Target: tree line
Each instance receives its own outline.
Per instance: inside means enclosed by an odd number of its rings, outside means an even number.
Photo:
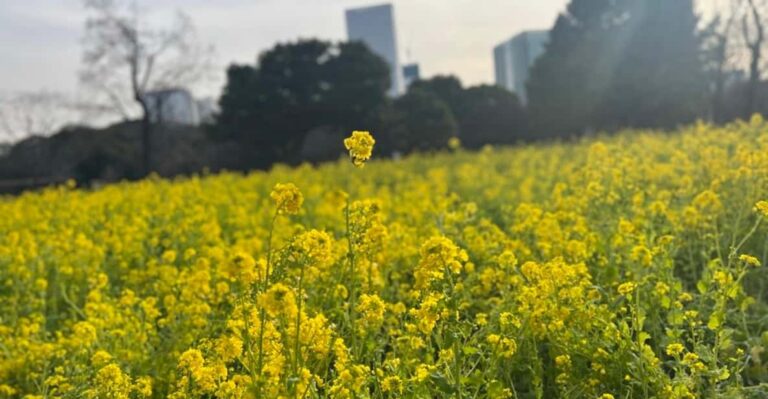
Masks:
[[[352,130],[373,130],[376,134],[379,151],[386,153],[403,153],[434,150],[445,147],[451,137],[458,136],[469,148],[491,143],[512,142],[514,132],[525,131],[525,118],[523,109],[515,95],[498,87],[486,85],[464,88],[456,77],[442,76],[414,82],[405,94],[397,98],[389,98],[386,93],[390,85],[389,69],[386,63],[360,42],[335,43],[311,39],[276,46],[261,55],[257,65],[231,65],[227,73],[227,81],[220,100],[221,111],[210,131],[216,139],[238,141],[259,156],[255,162],[271,163],[275,161],[293,163],[303,161],[302,148],[308,135],[319,127],[329,133],[327,158],[338,158],[340,138]]]
[[[210,73],[211,50],[200,43],[191,20],[182,14],[165,30],[144,22],[133,0],[113,1],[85,0],[90,15],[86,24],[81,81],[94,92],[92,109],[112,110],[128,122],[106,132],[123,132],[119,139],[94,141],[73,139],[94,133],[68,128],[55,140],[32,140],[9,150],[5,164],[34,164],[14,159],[39,153],[70,154],[48,169],[60,171],[84,171],[85,178],[98,178],[107,169],[115,178],[142,176],[154,170],[169,175],[207,166],[210,170],[267,168],[273,164],[337,159],[341,153],[340,139],[352,130],[373,130],[380,156],[442,149],[455,137],[467,148],[538,140],[563,139],[599,131],[612,131],[627,127],[668,128],[702,119],[720,123],[768,110],[768,83],[764,80],[767,0],[726,0],[707,20],[696,12],[693,0],[571,0],[555,22],[542,55],[532,64],[527,85],[528,103],[523,105],[515,94],[495,85],[464,86],[455,76],[437,76],[413,82],[404,95],[393,99],[386,94],[391,80],[387,63],[359,42],[335,42],[313,39],[278,44],[261,54],[255,64],[229,65],[215,121],[190,135],[195,143],[178,146],[175,140],[187,140],[177,127],[170,130],[151,122],[146,98],[148,93],[174,87],[189,87]],[[185,148],[172,154],[161,152],[172,148]]]
[[[623,127],[649,127],[668,128],[700,119],[721,123],[738,118],[748,118],[751,114],[768,110],[765,85],[761,73],[765,63],[762,50],[765,45],[764,29],[767,3],[762,0],[728,0],[721,2],[708,21],[696,14],[693,0],[572,0],[553,26],[546,50],[533,66],[528,84],[530,102],[529,109],[534,129],[543,137],[556,137],[598,130],[613,130]]]
[[[279,45],[261,55],[257,65],[232,65],[220,103],[221,113],[213,130],[215,136],[237,140],[257,148],[267,148],[271,152],[262,160],[301,161],[300,143],[314,127],[323,126],[339,132],[362,128],[377,130],[383,153],[404,153],[437,149],[446,146],[450,137],[458,137],[467,148],[545,139],[561,139],[599,131],[613,131],[623,128],[670,128],[702,119],[720,123],[768,111],[768,86],[761,76],[764,63],[766,3],[761,0],[733,0],[725,3],[707,20],[697,14],[693,0],[572,0],[556,20],[543,54],[531,66],[527,89],[529,102],[524,106],[514,94],[490,85],[466,87],[454,76],[439,76],[414,82],[402,97],[391,99],[384,95],[389,84],[386,65],[360,43],[333,43],[311,40]]]

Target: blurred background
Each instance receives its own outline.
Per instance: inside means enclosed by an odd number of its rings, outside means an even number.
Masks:
[[[343,153],[342,140],[351,130],[370,130],[377,139],[376,157],[398,157],[409,153],[440,150],[458,142],[467,149],[550,140],[568,140],[583,135],[629,128],[669,128],[699,120],[722,123],[768,111],[768,87],[763,72],[768,66],[768,0],[292,0],[4,0],[0,4],[0,192],[11,193],[73,179],[84,187],[154,174],[173,176],[211,171],[268,169],[272,164],[335,161]]]

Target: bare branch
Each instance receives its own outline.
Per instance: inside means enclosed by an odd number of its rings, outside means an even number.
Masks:
[[[50,135],[66,124],[76,119],[76,113],[67,97],[60,93],[45,91],[37,92],[24,92],[5,95],[0,98],[0,130],[8,140],[14,141],[31,135]]]
[[[188,16],[179,12],[173,25],[166,29],[154,29],[146,25],[135,1],[131,0],[85,0],[85,6],[92,14],[86,23],[86,33],[81,80],[86,86],[101,94],[104,100],[113,103],[112,107],[125,117],[138,116],[143,99],[147,92],[174,87],[189,87],[201,81],[211,69],[212,51],[199,43],[194,26]]]

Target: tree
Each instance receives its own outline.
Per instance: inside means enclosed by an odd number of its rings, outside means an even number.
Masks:
[[[748,118],[756,111],[758,91],[760,85],[763,56],[763,49],[766,39],[766,22],[764,19],[766,2],[759,0],[746,0],[746,5],[742,14],[740,27],[744,44],[748,52],[749,65],[748,69],[749,75],[749,82],[747,87],[743,117]]]
[[[559,15],[553,28],[550,32],[550,39],[543,53],[532,66],[527,84],[528,106],[534,130],[542,137],[547,137],[578,134],[593,127],[593,116],[612,77],[618,60],[614,49],[610,42],[623,20],[613,0],[572,0],[563,14]]]
[[[667,127],[691,121],[702,113],[706,90],[697,29],[697,21],[691,0],[572,0],[567,7],[567,12],[559,17],[550,35],[550,40],[543,55],[534,64],[528,84],[530,112],[536,129],[545,136],[573,135],[596,129],[615,129],[626,126],[651,127]]]
[[[74,111],[71,102],[63,93],[44,91],[14,93],[0,96],[0,141],[16,141],[29,136],[48,136],[74,119]]]
[[[406,153],[414,151],[426,151],[440,149],[446,147],[450,138],[456,136],[458,126],[448,106],[436,95],[426,90],[418,89],[410,89],[406,94],[395,100],[390,108],[384,111],[382,115],[386,137],[382,140],[383,147],[388,150]]]
[[[729,0],[725,9],[717,10],[714,16],[706,25],[700,33],[703,50],[704,70],[708,78],[710,91],[709,114],[711,120],[717,123],[721,123],[727,120],[725,112],[726,91],[729,78],[735,68],[734,62],[734,35],[737,25],[738,8],[736,1]]]
[[[257,79],[257,68],[249,65],[239,65],[233,64],[228,67],[226,74],[226,83],[219,101],[220,112],[216,117],[216,126],[214,132],[218,138],[245,141],[258,142],[255,131],[258,127],[258,119],[262,114],[258,112],[258,108],[263,101],[264,93],[254,90],[259,83]]]
[[[691,122],[704,113],[706,93],[706,81],[701,61],[700,44],[697,34],[697,18],[694,13],[692,0],[624,0],[618,6],[628,18],[618,28],[618,33],[612,37],[612,48],[620,49],[615,70],[600,105],[596,123],[600,128],[615,129],[626,126],[641,127],[672,127],[678,124]]]
[[[328,91],[329,112],[333,112],[332,119],[336,125],[346,130],[358,129],[363,131],[367,124],[377,117],[378,110],[387,100],[387,92],[390,87],[390,71],[385,61],[375,54],[363,42],[343,42],[338,45],[338,56],[331,58],[327,64],[327,74],[333,85],[333,89]]]
[[[139,116],[142,121],[142,148],[144,173],[151,171],[151,123],[147,94],[152,91],[180,87],[187,87],[201,81],[210,69],[212,49],[198,43],[195,27],[186,15],[179,12],[173,25],[167,29],[157,29],[150,26],[140,12],[136,0],[85,0],[85,6],[91,14],[86,22],[85,47],[83,55],[83,68],[81,72],[81,82],[103,97],[105,104],[109,104],[112,110],[127,120]]]
[[[749,118],[754,112],[765,112],[765,83],[763,76],[765,65],[765,47],[767,42],[765,17],[768,13],[768,3],[764,0],[723,0],[715,10],[714,16],[702,32],[705,54],[706,69],[710,75],[713,89],[712,108],[713,119],[717,122],[724,122],[736,118]]]
[[[415,81],[409,86],[409,90],[426,90],[438,96],[452,111],[454,115],[458,115],[459,110],[464,106],[464,102],[463,98],[464,92],[461,81],[457,77],[450,75],[439,75],[428,79]]]
[[[462,102],[463,106],[458,109],[456,115],[459,125],[461,142],[468,148],[479,148],[486,144],[512,144],[520,140],[530,138],[527,132],[527,120],[525,111],[516,95],[501,87],[488,85],[481,85],[465,89],[462,95]]]
[[[330,126],[344,131],[364,128],[369,125],[386,99],[386,92],[389,86],[389,69],[386,63],[361,43],[357,42],[335,44],[318,40],[303,40],[293,43],[279,44],[261,55],[257,66],[234,65],[229,68],[225,87],[219,102],[221,111],[217,118],[217,133],[221,138],[235,140],[251,147],[269,150],[271,161],[297,162],[303,141],[308,132],[317,127]]]
[[[749,80],[746,79],[733,82],[725,87],[722,106],[719,112],[723,121],[731,121],[737,119],[743,119],[746,101],[750,94],[751,89]],[[760,113],[764,115],[768,115],[768,81],[761,80],[756,91],[754,109],[754,113]]]
[[[409,91],[426,91],[436,96],[448,106],[457,124],[457,133],[464,145],[469,148],[478,148],[486,144],[508,144],[524,138],[527,127],[526,114],[524,109],[516,95],[500,87],[485,85],[463,88],[459,79],[453,76],[437,76],[429,79],[416,81],[409,87]]]

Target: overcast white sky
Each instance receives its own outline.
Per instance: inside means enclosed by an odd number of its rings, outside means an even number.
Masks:
[[[568,0],[394,0],[399,47],[401,59],[420,62],[423,76],[452,72],[469,84],[493,81],[492,46],[521,30],[549,28]],[[218,64],[217,79],[206,94],[211,95],[221,86],[225,66],[232,62],[246,63],[254,61],[258,53],[278,42],[311,37],[345,39],[344,9],[352,7],[379,4],[387,0],[142,0],[142,4],[153,18],[161,21],[179,8],[191,16],[203,40],[214,45]],[[67,92],[76,91],[85,16],[81,0],[0,0],[0,92],[8,92],[46,89]]]
[[[458,75],[466,84],[491,83],[493,78],[492,46],[522,30],[550,28],[568,0],[394,0],[396,23],[401,60],[420,62],[423,76],[451,73]],[[258,53],[278,42],[310,37],[345,39],[344,9],[352,7],[379,4],[385,0],[139,0],[152,18],[162,22],[180,8],[190,15],[198,28],[201,38],[215,47],[218,66],[214,80],[203,95],[216,95],[223,81],[224,69],[231,62],[248,63],[254,61]],[[85,16],[81,0],[0,0],[0,92],[48,90],[72,93],[77,91],[77,72],[80,64],[81,46]]]

